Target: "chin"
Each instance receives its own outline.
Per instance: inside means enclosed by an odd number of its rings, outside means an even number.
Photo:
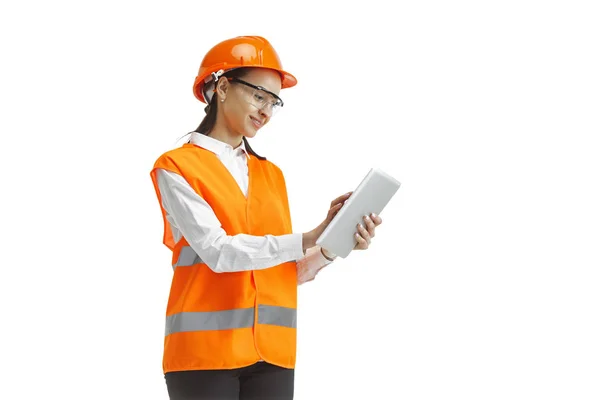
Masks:
[[[257,130],[254,126],[251,126],[246,129],[245,128],[244,136],[245,136],[249,138],[255,137],[258,132],[258,128]]]
[[[250,129],[243,131],[242,136],[243,136],[247,138],[252,138],[256,136],[257,132],[252,130],[248,130]]]

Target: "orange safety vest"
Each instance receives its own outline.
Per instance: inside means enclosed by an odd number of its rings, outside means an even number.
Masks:
[[[184,237],[175,244],[162,204],[155,173],[158,168],[180,174],[203,199],[208,202],[228,235],[245,234],[258,236],[291,234],[292,230],[286,187],[282,171],[269,161],[250,155],[248,160],[249,184],[247,199],[233,177],[214,153],[193,144],[186,143],[180,147],[166,152],[156,160],[151,176],[162,211],[164,227],[163,243],[173,252],[172,262],[174,271],[167,307],[163,360],[163,372],[187,370],[230,369],[247,366],[261,360],[286,368],[294,368],[296,359],[296,327],[297,283],[296,262],[292,261],[262,270],[222,273],[215,273],[199,258]]]

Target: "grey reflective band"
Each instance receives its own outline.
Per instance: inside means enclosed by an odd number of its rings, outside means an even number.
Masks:
[[[258,324],[266,324],[287,327],[292,328],[296,328],[296,309],[276,306],[258,305]]]
[[[202,331],[230,329],[252,327],[254,319],[254,308],[248,308],[211,312],[183,312],[176,314],[167,317],[166,323],[165,336],[177,332]]]
[[[254,308],[239,309],[209,312],[183,312],[171,315],[167,317],[166,322],[165,336],[174,333],[180,332],[220,330],[246,328],[252,327],[254,322]],[[274,306],[258,305],[258,323],[292,328],[296,328],[296,309],[283,307]]]
[[[181,250],[177,260],[173,267],[174,268],[181,266],[190,266],[204,262],[202,260],[190,246],[184,246]]]

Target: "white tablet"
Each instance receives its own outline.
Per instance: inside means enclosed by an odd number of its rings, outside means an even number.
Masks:
[[[357,224],[365,225],[363,216],[373,213],[379,215],[400,187],[400,182],[378,168],[372,168],[345,203],[317,240],[316,244],[342,258],[347,257],[356,245],[357,241],[354,236],[357,230]]]

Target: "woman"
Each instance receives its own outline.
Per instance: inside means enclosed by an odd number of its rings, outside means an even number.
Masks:
[[[284,176],[278,167],[253,151],[247,140],[255,135],[283,105],[279,90],[296,85],[294,76],[283,70],[277,54],[268,41],[260,37],[253,36],[228,39],[213,47],[205,56],[194,84],[194,95],[207,105],[205,118],[183,146],[166,152],[158,158],[151,173],[164,221],[163,243],[173,252],[174,273],[167,307],[163,365],[168,392],[171,399],[293,399],[296,340],[296,310],[297,286],[313,279],[319,270],[333,261],[335,257],[314,243],[351,193],[344,194],[333,200],[325,220],[313,230],[302,234],[293,233]],[[367,249],[375,229],[383,221],[377,216],[365,217],[365,228],[357,226],[356,249]]]

